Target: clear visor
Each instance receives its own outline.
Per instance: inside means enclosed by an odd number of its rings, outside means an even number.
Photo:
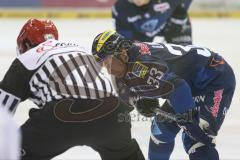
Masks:
[[[105,55],[106,56],[99,57],[98,55],[94,55],[95,60],[99,63],[101,63],[107,59],[112,56],[117,57],[120,55],[120,52],[113,52],[113,53]]]
[[[102,51],[94,55],[95,59],[97,62],[101,62],[103,61],[110,56],[115,56],[113,57],[119,58],[117,57],[121,54],[122,50],[127,50],[132,47],[132,42],[129,40],[123,40],[118,43],[115,41],[111,41],[106,43],[102,49]]]

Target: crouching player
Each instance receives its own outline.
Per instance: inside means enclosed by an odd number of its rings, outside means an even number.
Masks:
[[[174,147],[174,140],[181,127],[183,130],[183,141],[185,149],[189,156],[190,160],[218,160],[219,156],[215,146],[215,138],[222,124],[228,109],[229,109],[235,88],[235,77],[232,69],[228,63],[218,54],[206,48],[195,46],[185,46],[169,44],[155,43],[135,43],[125,39],[119,34],[111,29],[98,35],[93,42],[92,51],[97,60],[104,66],[105,66],[110,74],[122,79],[123,83],[130,88],[133,104],[139,108],[146,115],[152,115],[153,112],[156,115],[152,123],[150,143],[149,146],[149,160],[164,160],[169,159]],[[159,106],[158,99],[160,98],[166,99],[166,103],[162,106]]]

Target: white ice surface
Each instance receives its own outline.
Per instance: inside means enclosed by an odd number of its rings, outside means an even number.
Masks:
[[[240,42],[240,21],[235,19],[192,19],[194,44],[207,47],[212,49],[224,56],[227,61],[232,65],[236,75],[237,85],[234,97],[229,111],[217,138],[217,146],[221,159],[225,160],[234,159],[240,159],[240,149],[238,148],[240,144],[240,102],[239,98],[240,94],[239,84],[240,80],[240,52],[239,48]],[[60,39],[79,43],[84,45],[90,49],[92,40],[94,36],[106,29],[112,28],[112,24],[111,19],[95,20],[82,19],[80,20],[57,20],[53,20],[58,27],[60,35]],[[1,80],[15,56],[16,38],[23,24],[25,23],[26,19],[10,19],[1,19],[0,22],[0,77]],[[132,133],[139,143],[146,157],[147,157],[147,153],[150,127],[150,121],[145,122],[142,116],[138,121],[136,117],[132,117],[133,121]],[[65,160],[67,159],[71,160],[75,159],[82,160],[90,160],[100,159],[99,155],[90,148],[86,147],[75,147],[60,155],[54,160]],[[19,125],[23,123],[28,117],[28,111],[30,107],[35,107],[33,103],[26,101],[19,105],[15,118]],[[188,159],[183,147],[180,134],[176,139],[176,143],[174,151],[171,158],[177,160]]]

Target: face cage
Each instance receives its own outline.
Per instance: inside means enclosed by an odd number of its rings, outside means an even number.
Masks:
[[[100,56],[96,54],[94,56],[95,60],[99,63],[101,63],[110,56],[118,57],[119,56],[121,52],[113,52],[112,54],[108,54],[102,57],[98,57]]]
[[[113,53],[115,49],[115,45],[114,48],[111,42],[107,42],[103,47],[103,48],[100,49],[100,52],[96,52],[94,55],[95,58],[97,62],[101,63],[102,62],[110,55],[111,55],[115,54]]]
[[[107,57],[112,55],[118,58],[118,57],[121,53],[121,50],[124,49],[129,49],[132,44],[133,43],[129,40],[124,40],[120,41],[117,45],[116,41],[112,41],[106,42],[105,46],[101,49],[101,53],[100,51],[99,53],[94,55],[94,56],[96,60],[96,61],[100,63],[104,61]]]

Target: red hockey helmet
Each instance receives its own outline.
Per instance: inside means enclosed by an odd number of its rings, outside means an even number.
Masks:
[[[49,39],[54,39],[58,40],[58,31],[56,27],[51,20],[43,20],[31,19],[26,22],[26,23],[22,28],[17,38],[17,46],[20,53],[21,54],[22,54],[28,50]]]

